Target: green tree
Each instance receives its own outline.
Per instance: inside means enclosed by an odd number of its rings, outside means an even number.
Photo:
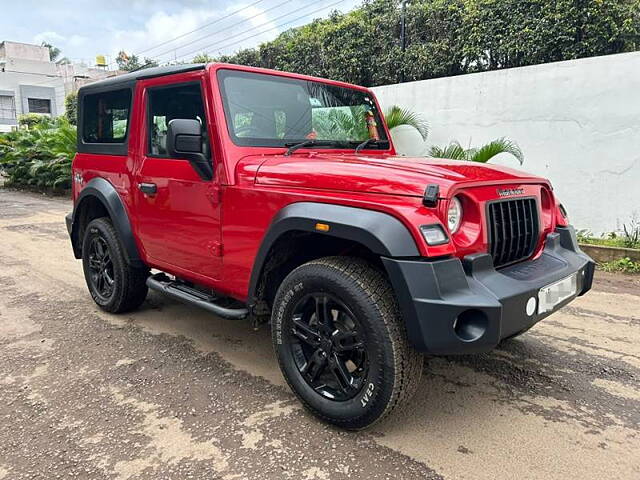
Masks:
[[[365,0],[360,7],[345,14],[334,12],[328,17],[282,33],[272,41],[218,59],[225,62],[264,67],[332,78],[369,86],[396,83],[403,72],[407,81],[432,78],[638,50],[640,46],[640,0],[414,0],[407,6],[406,51],[402,52],[399,43],[400,10],[398,0]]]
[[[210,56],[206,53],[201,53],[197,55],[192,59],[192,63],[197,63],[195,64],[204,63],[210,63],[215,61],[215,58]]]
[[[116,64],[120,70],[131,71],[140,70],[146,68],[158,66],[158,62],[151,58],[145,57],[143,62],[141,64],[139,57],[134,54],[128,54],[122,49],[118,54],[116,58]]]
[[[50,61],[55,62],[61,54],[61,50],[47,42],[42,41],[41,46],[44,47],[48,48],[49,52]]]
[[[73,92],[66,96],[65,101],[65,116],[71,125],[77,125],[77,120],[78,98],[77,93]]]

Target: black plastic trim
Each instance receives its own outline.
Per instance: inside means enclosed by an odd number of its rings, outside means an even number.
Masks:
[[[382,212],[338,205],[307,202],[300,202],[286,206],[276,214],[264,236],[253,266],[248,293],[248,297],[251,301],[254,297],[263,266],[272,247],[280,236],[291,231],[313,232],[354,241],[366,246],[374,253],[382,256],[399,257],[418,257],[419,253],[415,242],[409,231],[397,218]],[[320,232],[314,228],[317,222],[329,224],[330,228],[328,232]]]
[[[213,299],[208,299],[203,296],[180,289],[176,283],[171,281],[162,273],[147,277],[146,283],[149,288],[160,292],[181,302],[196,306],[227,319],[245,319],[250,311],[246,308],[227,308],[214,303]]]
[[[526,314],[526,303],[533,297],[538,298],[539,289],[577,272],[578,296],[583,295],[591,288],[595,263],[578,248],[574,229],[570,227],[559,227],[547,236],[544,250],[539,258],[496,270],[488,253],[469,255],[463,259],[453,258],[433,261],[390,258],[383,257],[382,261],[387,271],[404,317],[409,340],[417,350],[433,354],[460,354],[485,352],[491,350],[503,339],[526,330],[553,312]],[[483,333],[471,340],[456,333],[456,321],[469,313],[482,319]],[[573,297],[561,303],[557,309],[572,301]]]
[[[428,207],[432,208],[436,207],[438,202],[439,196],[439,184],[428,184],[424,191],[423,198],[423,204]]]
[[[207,64],[186,64],[184,65],[175,65],[154,67],[142,69],[138,71],[112,77],[83,86],[79,91],[83,93],[88,92],[94,93],[96,91],[117,89],[128,84],[135,84],[136,80],[141,80],[182,73],[200,70],[204,70]]]
[[[120,240],[127,254],[127,261],[131,264],[137,266],[142,266],[144,265],[139,254],[127,212],[121,199],[114,186],[102,177],[96,177],[87,183],[76,200],[74,210],[72,214],[70,235],[76,258],[81,258],[81,244],[82,240],[79,236],[79,228],[77,214],[80,210],[84,200],[90,197],[97,198],[105,207],[118,234]],[[69,221],[67,218],[67,225]]]
[[[532,234],[533,242],[527,255],[498,266],[497,268],[503,268],[516,263],[521,262],[531,257],[536,247],[542,225],[540,206],[537,197],[533,196],[515,196],[513,197],[502,198],[490,201],[485,204],[485,215],[486,221],[485,228],[487,229],[488,237],[488,243],[490,248],[496,240],[493,237],[493,227],[490,223],[491,213],[490,215],[491,206],[496,204],[510,202],[516,200],[533,200],[536,208],[535,210],[536,220],[535,225],[536,229]]]

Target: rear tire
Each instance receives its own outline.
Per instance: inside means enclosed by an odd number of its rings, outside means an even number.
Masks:
[[[85,231],[82,248],[82,255],[84,275],[90,294],[97,305],[103,310],[113,313],[123,313],[134,309],[140,306],[146,298],[148,291],[146,280],[149,274],[149,268],[136,268],[129,264],[114,227],[109,218],[99,218],[91,221]]]
[[[281,284],[275,298],[272,319],[272,337],[277,357],[286,381],[305,407],[321,419],[347,429],[361,429],[371,426],[408,401],[414,393],[420,381],[423,359],[408,343],[405,329],[392,288],[383,274],[361,259],[346,257],[326,257],[305,264],[292,271]]]

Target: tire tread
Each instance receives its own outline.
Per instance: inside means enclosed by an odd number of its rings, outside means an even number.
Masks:
[[[145,267],[144,268],[134,267],[127,262],[126,253],[121,243],[117,232],[110,219],[106,217],[102,217],[91,221],[87,227],[86,232],[90,232],[92,226],[102,229],[106,234],[106,238],[112,251],[112,256],[117,258],[121,268],[119,276],[122,282],[122,288],[116,293],[116,297],[106,305],[100,305],[101,308],[112,313],[124,313],[138,308],[144,301],[148,292],[148,288],[146,284],[146,280],[149,274],[149,269]]]
[[[309,262],[292,271],[290,275],[298,270],[315,266],[332,269],[343,275],[353,286],[363,291],[373,306],[378,310],[388,332],[388,338],[393,349],[394,367],[395,375],[390,397],[383,412],[375,419],[363,426],[357,427],[352,427],[353,420],[341,420],[327,417],[310,405],[295,390],[287,378],[288,383],[301,402],[317,416],[326,421],[349,429],[356,430],[367,428],[390,415],[395,410],[400,409],[406,405],[416,391],[420,381],[423,363],[423,357],[409,345],[404,324],[394,292],[385,275],[365,260],[356,257],[334,256],[320,258]]]

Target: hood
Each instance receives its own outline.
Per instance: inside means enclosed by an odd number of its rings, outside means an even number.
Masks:
[[[440,195],[446,197],[449,190],[454,186],[464,185],[541,183],[548,184],[544,179],[506,167],[463,161],[418,157],[349,155],[311,152],[311,154],[286,156],[281,155],[270,157],[259,166],[256,178],[256,184],[326,190],[384,194],[422,197],[427,184],[436,182],[440,187]]]

